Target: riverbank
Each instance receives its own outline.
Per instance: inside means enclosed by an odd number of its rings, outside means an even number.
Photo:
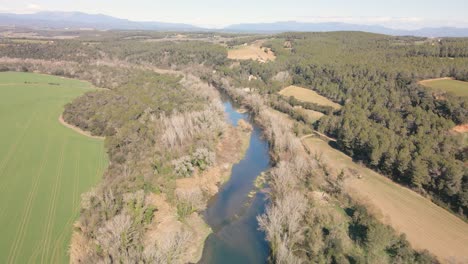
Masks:
[[[227,182],[222,186],[218,194],[213,197],[204,213],[204,218],[213,231],[206,241],[202,259],[199,263],[265,263],[269,255],[269,248],[263,232],[258,229],[257,216],[264,212],[267,201],[265,193],[257,192],[252,198],[252,191],[256,189],[255,184],[257,177],[270,168],[269,144],[262,136],[262,130],[254,123],[250,114],[245,112],[239,112],[230,100],[226,98],[224,103],[225,109],[231,123],[236,124],[244,130],[251,130],[250,143],[245,156],[241,161],[233,166],[231,176]]]
[[[206,209],[209,200],[218,193],[220,186],[230,178],[232,167],[242,159],[248,149],[251,132],[247,129],[240,127],[228,126],[216,148],[216,164],[205,171],[201,173],[197,173],[191,177],[178,179],[176,181],[175,193],[178,199],[184,200],[194,206],[187,215],[182,215],[181,209],[172,205],[170,199],[162,194],[153,194],[147,202],[158,209],[154,214],[154,220],[149,226],[145,236],[145,244],[155,243],[161,247],[167,246],[168,242],[166,238],[173,234],[180,234],[181,243],[185,244],[184,252],[178,257],[181,263],[195,263],[199,261],[202,255],[204,244],[206,239],[213,230],[204,222],[201,212]]]

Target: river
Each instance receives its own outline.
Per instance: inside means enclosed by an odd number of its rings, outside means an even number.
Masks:
[[[255,190],[254,182],[259,175],[270,168],[269,144],[262,136],[262,131],[253,121],[250,113],[239,113],[228,99],[224,97],[223,104],[230,123],[236,127],[239,120],[243,119],[251,124],[253,128],[248,149],[244,158],[238,163],[233,166],[231,177],[220,189],[219,193],[211,199],[204,214],[205,221],[209,224],[214,232],[206,239],[202,258],[200,263],[266,263],[269,255],[269,247],[265,239],[265,234],[259,230],[256,217],[264,212],[267,201],[267,195],[262,192],[256,192],[251,198],[248,194]]]

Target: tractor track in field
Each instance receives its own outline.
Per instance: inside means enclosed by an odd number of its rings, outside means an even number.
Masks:
[[[31,116],[31,118],[27,120],[26,127],[22,131],[20,135],[14,143],[10,148],[7,154],[0,164],[0,180],[2,180],[2,176],[4,172],[4,170],[7,166],[12,156],[14,156],[13,154],[17,152],[17,150],[21,148],[24,144],[23,138],[27,133],[33,120],[36,116],[37,111],[35,114]],[[0,184],[0,193],[3,193],[8,186],[7,187],[7,182]],[[0,218],[1,220],[6,212],[6,208],[1,208],[0,206]]]
[[[61,252],[60,245],[63,241],[68,230],[67,228],[72,224],[76,214],[79,212],[79,202],[80,198],[76,199],[78,192],[79,168],[78,163],[81,151],[78,151],[78,157],[75,163],[75,169],[74,190],[73,189],[74,196],[73,207],[75,208],[73,213],[71,217],[66,221],[65,228],[61,232],[54,244],[52,255],[52,259],[54,263],[58,263],[60,260],[60,254]],[[98,159],[95,178],[102,174],[103,168],[103,159],[104,159],[102,155],[98,155]]]
[[[63,241],[64,243],[65,236],[69,230],[69,229],[72,224],[76,214],[79,212],[79,208],[74,208],[72,215],[73,216],[70,216],[65,224],[63,229],[60,233],[60,234],[55,241],[51,257],[52,257],[52,263],[59,263],[60,261],[60,256],[62,252],[61,245]]]
[[[77,201],[77,200],[79,201],[78,195],[79,183],[79,163],[80,159],[81,151],[77,151],[77,156],[75,160],[75,169],[74,171],[75,175],[73,183],[73,195],[72,204],[75,209],[78,206]]]
[[[69,132],[69,128],[57,122],[64,105],[72,99],[84,93],[83,89],[92,90],[77,81],[73,83],[62,83],[53,76],[46,82],[36,81],[37,77],[33,74],[15,73],[2,73],[2,76],[13,77],[26,82],[4,80],[0,88],[11,86],[26,87],[20,91],[14,87],[4,96],[0,95],[1,101],[5,103],[0,111],[7,110],[0,118],[5,124],[4,139],[1,143],[0,166],[0,217],[5,228],[2,240],[3,247],[0,252],[2,263],[62,263],[68,261],[69,237],[72,232],[73,223],[79,214],[80,206],[80,192],[91,187],[95,181],[92,177],[97,175],[101,177],[104,157],[95,156],[95,154],[106,153],[101,149],[103,140],[96,140],[88,136],[84,137],[74,134],[80,131]],[[61,88],[59,95],[51,83],[59,83],[63,86],[71,86],[69,91]],[[49,89],[42,92],[35,88]],[[13,107],[22,107],[20,111]],[[0,92],[7,91],[1,88]],[[94,148],[83,147],[88,145]]]
[[[54,244],[54,248],[52,253],[52,257],[54,261],[54,263],[58,263],[59,261],[61,251],[60,246],[63,241],[69,227],[73,222],[76,215],[79,211],[79,204],[77,204],[79,200],[78,195],[79,173],[79,165],[81,152],[78,148],[76,159],[75,157],[73,186],[72,199],[72,213],[71,215],[65,224],[64,229],[61,231],[59,236]]]
[[[8,163],[13,155],[17,150],[18,149],[18,145],[22,145],[22,143],[24,143],[23,139],[29,129],[32,122],[35,118],[37,114],[37,112],[35,112],[28,120],[26,124],[26,126],[22,131],[19,137],[17,137],[17,140],[12,144],[7,153],[0,163],[0,176],[3,175],[5,169]],[[6,188],[6,184],[2,184],[0,188],[0,193],[4,191],[4,188]]]
[[[53,230],[54,217],[56,210],[56,206],[58,194],[61,187],[61,183],[62,179],[65,147],[67,144],[67,137],[62,144],[61,148],[60,159],[57,166],[57,173],[52,193],[52,200],[48,209],[48,213],[46,221],[46,229],[44,238],[44,242],[42,244],[44,248],[41,255],[41,263],[48,263],[43,261],[48,258],[50,248],[49,245]]]
[[[10,251],[7,262],[10,263],[15,263],[18,251],[22,246],[24,242],[24,237],[30,220],[32,209],[32,205],[37,194],[39,184],[39,180],[42,173],[48,161],[48,155],[50,147],[50,136],[49,134],[47,141],[44,152],[42,158],[41,164],[37,171],[33,180],[33,185],[31,190],[28,195],[26,208],[24,210],[22,220],[20,224],[19,229],[16,236],[13,244],[13,248]]]

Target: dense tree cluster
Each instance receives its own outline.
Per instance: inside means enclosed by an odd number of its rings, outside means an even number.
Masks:
[[[272,251],[272,262],[278,263],[437,263],[434,257],[427,252],[420,252],[413,250],[404,236],[398,236],[392,228],[381,223],[369,213],[365,207],[352,202],[342,190],[343,172],[337,174],[318,158],[306,153],[300,141],[293,133],[293,124],[278,112],[272,111],[261,97],[233,87],[225,80],[219,80],[219,85],[233,98],[255,113],[255,119],[265,130],[265,135],[272,147],[272,155],[277,163],[267,175],[271,201],[264,215],[258,216],[260,228],[265,232]]]
[[[112,90],[92,92],[78,98],[65,107],[64,120],[98,135],[106,136],[105,144],[110,160],[110,164],[100,185],[83,197],[83,206],[80,216],[78,233],[84,238],[82,243],[97,247],[79,258],[86,263],[119,259],[123,262],[156,261],[167,259],[172,254],[176,254],[190,243],[189,234],[176,233],[166,238],[171,244],[170,248],[153,247],[144,243],[145,228],[152,220],[154,209],[146,200],[150,193],[164,193],[177,208],[181,208],[187,204],[175,190],[175,178],[188,177],[192,174],[181,174],[175,163],[189,153],[192,168],[191,173],[197,170],[204,170],[215,162],[213,151],[217,141],[224,130],[223,115],[219,105],[207,105],[217,98],[205,95],[196,85],[185,86],[179,77],[158,74],[135,70],[128,82]],[[201,193],[190,198],[190,202],[205,201],[210,198]],[[184,126],[174,128],[173,123]],[[180,210],[181,217],[188,215]]]
[[[411,50],[408,51],[408,55],[411,56],[439,57],[448,57],[452,58],[459,57],[468,57],[468,48],[466,44],[468,39],[439,39],[428,41],[423,40],[417,45],[413,46]]]
[[[96,135],[107,136],[106,145],[111,162],[102,184],[84,196],[78,229],[88,253],[82,260],[86,262],[108,261],[165,263],[176,259],[183,252],[190,235],[184,232],[173,234],[164,246],[144,248],[142,243],[145,226],[150,221],[155,209],[144,201],[149,192],[166,194],[176,206],[181,216],[186,216],[199,203],[201,194],[176,194],[174,188],[175,178],[190,176],[194,170],[202,170],[213,163],[214,146],[223,130],[223,115],[215,96],[209,90],[188,77],[160,75],[154,72],[156,67],[169,70],[188,68],[202,79],[215,84],[252,111],[270,143],[275,167],[268,175],[272,201],[266,213],[258,219],[272,247],[273,260],[279,263],[319,262],[324,263],[434,263],[429,254],[413,251],[404,237],[400,237],[341,192],[340,177],[305,152],[300,141],[296,136],[298,127],[270,108],[275,108],[314,128],[337,138],[338,146],[345,152],[394,179],[417,189],[462,215],[467,214],[468,202],[467,149],[460,138],[448,132],[454,125],[468,122],[467,100],[450,95],[434,95],[416,82],[425,78],[450,76],[460,80],[468,80],[467,41],[462,39],[429,40],[420,38],[403,38],[355,32],[315,33],[288,33],[275,36],[266,44],[277,56],[276,61],[263,64],[255,61],[229,62],[225,47],[201,41],[145,41],[166,38],[165,34],[142,32],[102,32],[101,38],[89,34],[80,39],[62,40],[46,43],[21,43],[4,41],[0,47],[1,70],[35,71],[83,79],[110,90],[90,92],[67,105],[64,114],[65,120]],[[343,106],[341,111],[276,95],[283,86],[295,84],[311,88]],[[312,125],[295,110],[295,106],[322,112],[326,115]],[[228,43],[232,45],[256,40],[259,36],[239,38]],[[326,193],[329,198],[325,204],[311,193]],[[251,92],[233,87],[249,87]],[[200,38],[211,34],[198,33]],[[258,79],[249,80],[251,74]]]
[[[235,85],[253,87],[262,94],[275,94],[279,85],[275,75],[287,70],[293,80],[282,82],[283,86],[291,83],[310,88],[344,106],[340,111],[333,111],[274,95],[269,96],[272,105],[277,109],[289,114],[297,120],[305,120],[290,106],[300,106],[326,114],[315,128],[337,138],[339,147],[356,160],[361,160],[395,180],[430,196],[436,202],[463,216],[468,214],[468,178],[465,164],[467,148],[462,136],[449,132],[453,126],[468,123],[468,98],[461,98],[451,94],[435,94],[418,84],[419,80],[427,78],[450,77],[467,81],[468,59],[463,55],[468,49],[468,39],[430,39],[406,37],[397,37],[355,32],[338,32],[334,33],[284,33],[270,41],[269,45],[278,56],[274,62],[263,64],[252,61],[246,62],[233,69],[219,68],[222,73],[235,79]],[[438,52],[423,55],[414,50],[423,50],[430,47]],[[245,81],[248,73],[261,77],[254,82]],[[286,49],[285,42],[290,43]]]

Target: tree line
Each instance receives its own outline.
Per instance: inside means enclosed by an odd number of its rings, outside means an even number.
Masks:
[[[468,150],[462,136],[449,131],[455,126],[468,122],[468,99],[448,94],[435,94],[418,84],[420,80],[428,78],[451,77],[461,80],[468,80],[468,59],[461,54],[451,54],[451,59],[438,53],[422,56],[412,51],[426,47],[458,47],[464,51],[468,45],[468,39],[453,39],[431,40],[408,37],[396,37],[356,32],[338,32],[334,33],[286,33],[278,35],[267,44],[277,55],[276,61],[264,64],[253,61],[240,63],[239,68],[218,67],[222,74],[233,78],[235,85],[253,87],[260,93],[268,95],[272,105],[299,120],[303,120],[291,106],[301,106],[322,112],[327,115],[311,126],[337,139],[339,148],[354,158],[381,172],[396,181],[411,187],[462,217],[468,215],[468,176],[465,164]],[[275,93],[290,83],[309,88],[344,106],[340,111],[331,111],[313,106],[309,107],[292,99],[278,99]],[[292,78],[278,83],[277,75],[286,70]],[[246,78],[250,73],[260,78],[250,83]]]

